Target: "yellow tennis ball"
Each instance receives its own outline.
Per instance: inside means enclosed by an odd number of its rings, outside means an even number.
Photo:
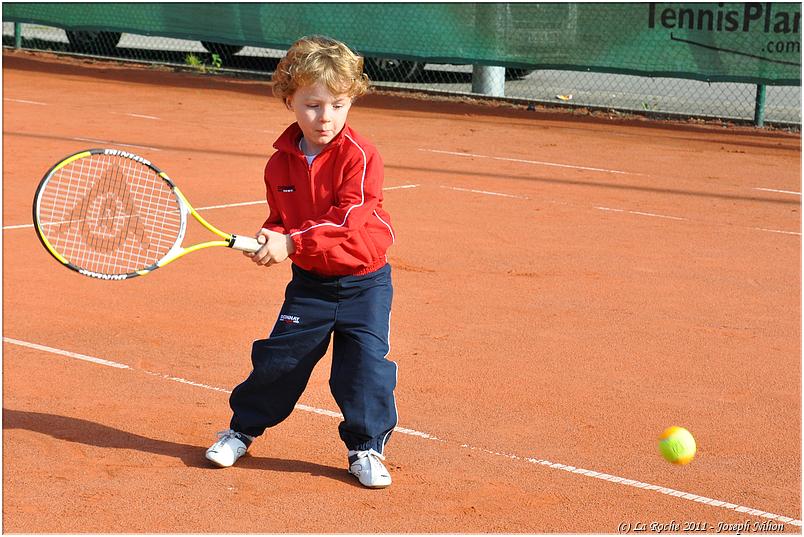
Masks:
[[[664,430],[659,439],[659,449],[663,457],[668,461],[672,463],[681,465],[689,463],[694,457],[696,453],[696,443],[694,438],[690,432],[684,428],[676,426],[671,426]]]

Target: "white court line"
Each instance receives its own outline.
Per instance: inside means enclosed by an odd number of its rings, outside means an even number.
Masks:
[[[124,113],[124,115],[132,117],[139,118],[154,120],[161,120],[161,118],[154,116],[140,114],[132,113]]]
[[[267,203],[266,200],[257,200],[255,201],[239,202],[235,203],[200,207],[195,207],[196,211],[209,210],[245,206],[258,205]],[[3,231],[9,230],[33,228],[34,224],[22,224],[18,225],[2,226]],[[414,188],[418,187],[420,185],[402,185],[398,186],[382,188],[384,190],[390,190]]]
[[[419,151],[457,156],[479,158],[483,158],[495,160],[532,164],[555,167],[594,171],[617,174],[638,175],[644,174],[617,170],[591,167],[563,164],[551,162],[501,157],[461,152],[457,152],[420,148],[419,147]]]
[[[679,217],[670,216],[644,212],[634,211],[629,211],[630,213],[638,215],[651,217],[662,218],[681,221],[686,221],[687,219]]]
[[[612,212],[626,213],[644,216],[682,221],[689,221],[688,219],[672,216],[644,212],[613,208],[603,207],[593,207],[598,210]],[[801,236],[801,233],[792,231],[778,230],[755,227],[739,226],[752,230],[782,234]]]
[[[103,144],[104,145],[111,145],[127,147],[131,147],[150,150],[155,151],[161,151],[160,149],[152,147],[133,144],[129,144],[104,140],[93,139],[91,138],[74,137],[69,139],[80,141]]]
[[[110,367],[122,369],[131,369],[127,365],[98,358],[45,346],[5,337],[3,337],[3,341],[9,343],[50,353],[57,354]]]
[[[49,353],[60,355],[109,367],[142,372],[149,375],[184,384],[220,392],[231,394],[230,390],[192,381],[182,378],[141,369],[134,368],[125,364],[72,352],[38,344],[15,339],[3,336],[3,341],[8,343]],[[302,404],[296,404],[295,408],[304,411],[335,418],[343,419],[343,414]],[[396,427],[394,431],[400,433],[427,439],[443,441],[431,434],[406,428]]]
[[[195,382],[185,379],[179,377],[175,377],[170,375],[164,374],[143,370],[140,370],[144,373],[152,376],[156,376],[165,379],[184,384],[202,388],[225,393],[230,394],[232,391],[221,388],[215,387],[200,383]]]
[[[343,419],[343,415],[337,412],[313,407],[298,403],[294,408],[304,411],[334,418],[339,419]],[[396,426],[393,431],[402,434],[423,438],[429,440],[435,440],[441,442],[446,442],[428,433],[423,432]],[[232,393],[228,390],[223,390],[229,393]],[[219,390],[219,388],[213,388],[211,389]]]
[[[194,208],[198,211],[206,210],[226,208],[244,206],[248,206],[261,204],[265,204],[268,202],[265,200],[259,200],[255,201],[243,202],[229,204],[217,205],[201,207]]]
[[[778,230],[763,228],[754,227],[749,229],[767,232],[782,234],[786,234],[790,235],[801,236],[801,232],[786,231],[782,230]]]
[[[390,190],[405,189],[416,188],[420,186],[421,185],[415,184],[412,184],[408,185],[402,185],[390,187],[386,187],[382,189],[384,190]]]
[[[265,200],[258,200],[252,201],[242,202],[227,204],[199,207],[194,208],[198,211],[205,210],[228,208],[244,206],[248,206],[264,204],[268,202]],[[399,189],[414,188],[420,185],[400,185],[402,186],[388,187],[382,189],[385,190],[394,190]],[[33,225],[28,225],[31,227]]]
[[[7,98],[2,99],[5,101],[7,101],[28,104],[32,104],[36,105],[47,106],[47,103],[40,102],[27,100],[19,99]]]
[[[659,218],[675,220],[680,221],[686,221],[687,219],[679,217],[644,212],[619,209],[604,207],[594,207],[595,209],[604,211],[615,212],[623,212],[643,216]]]
[[[460,447],[511,460],[520,461],[583,476],[607,481],[611,483],[659,493],[693,502],[726,509],[754,516],[782,522],[802,528],[802,521],[789,517],[698,495],[604,473],[540,459],[520,456],[515,454],[498,452],[461,443]],[[3,337],[4,342],[55,354],[79,359],[115,368],[142,372],[149,375],[192,386],[224,393],[232,393],[228,390],[164,374],[162,374],[133,368],[127,365],[10,338]],[[431,434],[395,426],[394,431],[401,434],[452,444]],[[344,418],[340,413],[296,403],[295,409],[339,419]]]
[[[774,189],[766,188],[753,188],[753,190],[769,192],[780,193],[795,195],[801,196],[801,192],[790,191]]]
[[[30,228],[34,228],[33,224],[21,224],[19,225],[11,225],[2,227],[2,231],[9,230],[19,229]]]
[[[441,188],[464,192],[468,192],[481,194],[520,199],[529,199],[528,197],[502,193],[487,191],[471,189],[455,187],[443,186],[442,184]]]

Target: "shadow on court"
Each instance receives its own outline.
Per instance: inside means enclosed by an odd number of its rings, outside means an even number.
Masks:
[[[120,449],[128,449],[172,457],[181,460],[186,467],[214,470],[222,470],[212,465],[204,457],[205,446],[184,444],[151,438],[82,419],[51,414],[3,408],[3,430],[21,429],[43,434],[59,440],[103,448]],[[315,477],[325,477],[356,486],[359,486],[356,480],[348,474],[344,468],[337,468],[304,461],[247,455],[237,463],[237,468],[295,473],[305,473]]]
[[[483,178],[502,178],[544,183],[609,189],[705,198],[765,203],[797,206],[801,204],[800,199],[778,198],[769,193],[764,196],[757,196],[653,187],[597,181],[589,181],[537,176],[524,172],[520,174],[503,174],[496,170],[486,172],[455,167],[444,168],[396,165],[389,163],[385,163],[386,170],[402,170],[407,172],[447,174],[462,177],[472,176]],[[149,144],[158,149],[207,154],[214,153],[228,156],[264,159],[264,155],[205,147],[194,147],[177,145],[157,144],[145,141],[137,141],[138,144]],[[17,136],[38,139],[74,141],[74,138],[44,133],[16,132],[3,130],[3,136]],[[113,146],[123,142],[111,141],[108,145]]]

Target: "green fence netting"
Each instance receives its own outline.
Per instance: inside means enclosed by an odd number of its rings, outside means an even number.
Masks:
[[[471,65],[498,65],[507,67],[506,95],[539,101],[555,99],[585,105],[619,107],[610,97],[626,86],[631,94],[621,108],[720,117],[752,117],[758,85],[772,115],[783,122],[800,123],[801,35],[801,3],[712,3],[690,4],[639,3],[417,3],[3,3],[4,43],[10,46],[8,23],[20,22],[32,24],[34,33],[45,28],[62,28],[62,50],[108,56],[126,56],[159,62],[154,39],[194,41],[200,62],[219,68],[271,71],[276,63],[269,60],[282,55],[263,51],[284,50],[301,35],[325,34],[342,40],[367,57],[367,68],[375,80],[453,92],[471,92]],[[710,96],[708,100],[740,103],[738,112],[705,110],[679,103],[688,100],[684,94],[740,93],[734,96]],[[167,63],[188,63],[181,53],[164,46]],[[22,40],[22,47],[60,49],[31,38]],[[516,78],[542,84],[530,96]],[[588,79],[590,75],[603,85],[597,88]],[[215,54],[213,59],[201,55],[205,51]],[[248,58],[265,58],[264,65]],[[685,89],[675,96],[673,87]]]

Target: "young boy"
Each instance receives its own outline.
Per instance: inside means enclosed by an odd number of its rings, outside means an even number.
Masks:
[[[352,102],[367,91],[369,80],[362,72],[363,60],[338,41],[318,36],[303,38],[293,44],[273,74],[274,92],[297,118],[276,141],[264,175],[270,214],[256,237],[264,246],[250,257],[257,265],[270,266],[291,257],[293,273],[279,317],[269,338],[252,343],[253,372],[231,394],[230,403],[233,413],[229,430],[219,433],[219,440],[205,452],[208,459],[221,467],[231,466],[267,428],[277,425],[289,416],[307,384],[314,367],[327,350],[332,335],[333,349],[330,389],[344,417],[338,429],[348,451],[349,470],[365,487],[382,488],[392,483],[384,463],[384,448],[397,421],[394,393],[397,365],[388,360],[392,282],[386,252],[395,239],[388,213],[382,208],[383,163],[375,147],[345,124]]]

